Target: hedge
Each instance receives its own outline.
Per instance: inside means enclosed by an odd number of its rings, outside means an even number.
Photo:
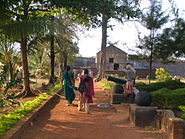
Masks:
[[[181,88],[174,90],[170,90],[166,88],[162,88],[164,89],[160,89],[156,91],[151,92],[152,101],[154,104],[155,105],[161,108],[168,108],[175,109],[179,109],[179,106],[184,105],[185,105],[185,88]]]
[[[150,92],[155,91],[160,89],[165,88],[172,90],[174,90],[178,88],[185,88],[185,83],[175,80],[167,80],[169,81],[162,82],[158,82],[149,84],[141,83],[136,83],[135,86],[138,90],[141,90]]]
[[[181,115],[181,118],[185,120],[185,111],[185,106],[179,106],[179,107],[184,113],[184,114]]]

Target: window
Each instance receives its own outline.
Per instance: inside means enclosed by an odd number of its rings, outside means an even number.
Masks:
[[[113,63],[114,61],[114,59],[113,58],[109,58],[109,63]]]
[[[118,70],[119,66],[119,64],[114,64],[114,70]]]

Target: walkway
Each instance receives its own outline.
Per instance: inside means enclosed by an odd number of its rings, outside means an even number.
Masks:
[[[73,106],[65,106],[65,101],[62,95],[60,102],[53,108],[49,109],[41,116],[37,120],[34,124],[30,129],[25,129],[25,134],[22,135],[22,138],[27,139],[160,139],[160,134],[154,130],[150,129],[142,129],[133,127],[130,123],[128,119],[128,104],[116,104],[108,108],[100,108],[96,107],[96,103],[110,103],[110,95],[105,94],[102,90],[101,86],[95,83],[95,93],[94,104],[91,105],[90,108],[91,109],[90,114],[86,114],[83,112],[77,110],[77,100],[75,101]]]

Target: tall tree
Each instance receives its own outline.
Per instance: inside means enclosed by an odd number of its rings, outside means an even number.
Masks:
[[[59,61],[60,73],[62,73],[62,69],[68,64],[71,62],[69,61],[73,61],[75,57],[79,52],[79,47],[78,49],[77,44],[74,40],[78,39],[77,36],[76,31],[77,33],[77,27],[78,29],[76,22],[71,22],[71,15],[61,14],[58,19],[59,25],[60,26],[56,32],[56,42],[58,45],[58,47],[56,47],[56,52],[58,52]]]
[[[12,1],[2,0],[0,4],[0,16],[4,20],[1,20],[0,25],[0,29],[2,34],[4,34],[9,37],[20,43],[21,56],[23,69],[23,77],[24,83],[23,94],[25,97],[27,96],[31,96],[35,95],[31,92],[30,86],[29,75],[28,65],[27,52],[27,47],[29,36],[32,35],[37,34],[45,30],[47,30],[45,20],[42,20],[42,16],[46,17],[51,15],[52,9],[49,8],[47,4],[48,1],[40,0],[16,0]]]
[[[181,18],[179,18],[175,21],[175,25],[173,27],[167,28],[163,30],[162,34],[159,35],[157,39],[158,43],[158,45],[156,49],[156,53],[158,54],[159,58],[163,59],[164,60],[168,59],[172,59],[176,57],[184,57],[185,55],[185,46],[184,48],[185,40],[185,20]]]
[[[162,26],[168,22],[168,20],[169,16],[163,11],[162,10],[162,3],[158,0],[150,0],[150,5],[146,12],[143,12],[142,17],[142,21],[141,21],[146,28],[150,31],[149,36],[145,36],[142,40],[140,46],[137,46],[141,49],[145,49],[144,50],[148,51],[149,55],[149,84],[151,79],[152,65],[154,54],[154,49],[157,45],[157,43],[156,38],[158,33]]]
[[[133,0],[134,1],[125,0],[104,0],[102,4],[104,8],[103,7],[101,12],[102,20],[102,24],[101,22],[102,32],[102,37],[101,48],[100,59],[100,63],[98,68],[98,72],[97,81],[103,79],[105,75],[106,63],[106,54],[107,36],[107,29],[109,26],[108,22],[109,24],[110,19],[115,19],[121,22],[128,20],[130,19],[128,18],[134,18],[139,15],[139,10],[136,4],[138,4],[138,0],[137,1]],[[134,5],[133,3],[134,2]]]

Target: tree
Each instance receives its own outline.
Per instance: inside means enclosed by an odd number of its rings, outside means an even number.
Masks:
[[[128,20],[129,18],[133,18],[137,16],[139,14],[139,10],[137,8],[135,4],[133,7],[132,2],[119,0],[114,0],[108,1],[110,0],[104,0],[103,3],[104,7],[101,12],[102,16],[102,25],[101,23],[102,31],[102,39],[101,48],[100,59],[100,63],[98,69],[97,81],[103,79],[105,75],[106,63],[106,53],[107,35],[107,29],[109,26],[108,24],[111,18],[117,19],[119,21],[123,22],[123,20]],[[137,3],[136,0],[135,2]]]
[[[0,62],[8,67],[9,77],[10,81],[12,79],[13,75],[13,74],[16,70],[17,64],[18,66],[19,56],[19,52],[15,50],[13,44],[14,46],[14,43],[3,35],[1,35],[0,40]]]
[[[79,48],[77,47],[77,43],[73,40],[78,39],[77,36],[76,31],[77,33],[77,23],[73,21],[72,23],[71,20],[71,15],[62,14],[58,17],[58,21],[59,27],[56,31],[55,34],[56,45],[57,43],[56,49],[56,53],[58,53],[58,59],[60,69],[60,73],[62,73],[63,68],[68,64],[73,61],[76,56],[79,52]]]
[[[24,83],[23,94],[25,97],[34,95],[31,91],[30,86],[29,75],[28,64],[27,53],[27,49],[29,38],[30,35],[39,34],[37,33],[43,32],[48,29],[47,28],[48,22],[41,17],[46,17],[51,15],[52,11],[52,9],[48,7],[48,5],[47,1],[41,0],[16,0],[12,1],[2,0],[0,4],[0,16],[2,19],[0,23],[0,28],[1,32],[0,33],[20,43],[21,56],[23,69],[23,79]]]
[[[175,57],[184,57],[185,55],[185,46],[184,48],[185,40],[185,20],[181,18],[178,18],[175,22],[175,23],[174,27],[164,29],[162,34],[158,36],[158,40],[157,53],[163,57],[160,58],[164,59],[168,58],[169,59],[173,59]]]
[[[158,44],[157,39],[157,34],[160,32],[158,32],[165,23],[167,23],[168,19],[169,16],[164,14],[166,13],[162,11],[162,6],[160,1],[152,0],[150,0],[150,6],[147,12],[145,13],[143,12],[141,19],[143,20],[141,21],[143,24],[150,32],[149,36],[145,36],[141,41],[140,43],[141,43],[138,47],[145,50],[149,53],[149,83],[150,83],[152,67],[153,58],[155,54],[155,52],[154,54],[155,48]]]
[[[37,39],[37,44],[36,48],[31,51],[31,54],[29,54],[29,66],[30,72],[31,70],[33,74],[41,75],[41,76],[45,75],[46,72],[49,72],[49,57],[48,55],[49,51],[47,47],[48,44],[49,43],[44,41],[40,39],[38,41]]]

